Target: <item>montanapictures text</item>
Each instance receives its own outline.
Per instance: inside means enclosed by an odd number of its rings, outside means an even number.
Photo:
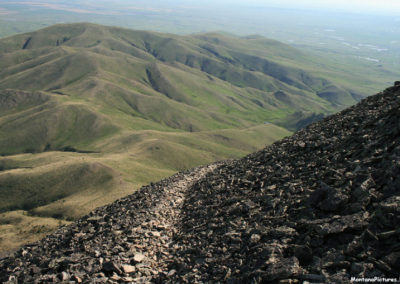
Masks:
[[[381,277],[365,278],[361,278],[351,277],[351,282],[372,282],[370,283],[376,282],[391,283],[395,283],[400,282],[400,277],[399,279],[395,278],[387,278]]]

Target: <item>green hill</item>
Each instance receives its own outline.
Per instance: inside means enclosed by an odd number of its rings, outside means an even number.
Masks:
[[[352,84],[351,78],[339,77],[334,71],[321,67],[306,55],[287,45],[257,36],[239,37],[217,34],[200,34],[184,36],[132,30],[88,24],[54,25],[35,32],[0,39],[0,210],[0,247],[4,249],[50,231],[63,220],[71,220],[93,209],[130,193],[141,185],[170,175],[174,172],[217,160],[239,157],[280,139],[299,127],[354,103],[366,94],[364,90]],[[47,218],[55,218],[61,221],[49,222]]]

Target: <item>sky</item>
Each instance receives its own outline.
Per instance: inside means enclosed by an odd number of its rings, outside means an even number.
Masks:
[[[400,0],[230,0],[244,5],[247,4],[253,4],[269,6],[287,6],[295,8],[310,8],[327,9],[335,11],[342,11],[358,13],[389,13],[393,14],[397,13],[400,17]]]

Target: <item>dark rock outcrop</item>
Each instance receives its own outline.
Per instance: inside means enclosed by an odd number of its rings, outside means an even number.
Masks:
[[[35,244],[25,246],[11,256],[0,260],[0,280],[27,282],[72,281],[76,283],[134,282],[185,283],[207,282],[248,283],[348,283],[352,277],[372,278],[377,277],[398,278],[400,268],[400,86],[397,84],[381,93],[366,99],[352,107],[311,125],[295,134],[240,160],[230,161],[195,169],[143,188],[133,195],[102,208]]]

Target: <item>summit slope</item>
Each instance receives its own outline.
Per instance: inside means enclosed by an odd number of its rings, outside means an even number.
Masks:
[[[276,283],[280,281],[307,281],[315,283],[350,283],[350,277],[379,277],[398,278],[400,254],[398,225],[400,221],[400,81],[395,86],[362,101],[356,105],[310,126],[264,149],[239,160],[224,162],[195,169],[144,187],[132,195],[107,206],[99,208],[70,226],[63,227],[39,242],[24,247],[12,255],[0,260],[0,280],[13,282],[17,279],[22,282],[67,281],[104,283],[108,281],[172,283],[181,282]]]

